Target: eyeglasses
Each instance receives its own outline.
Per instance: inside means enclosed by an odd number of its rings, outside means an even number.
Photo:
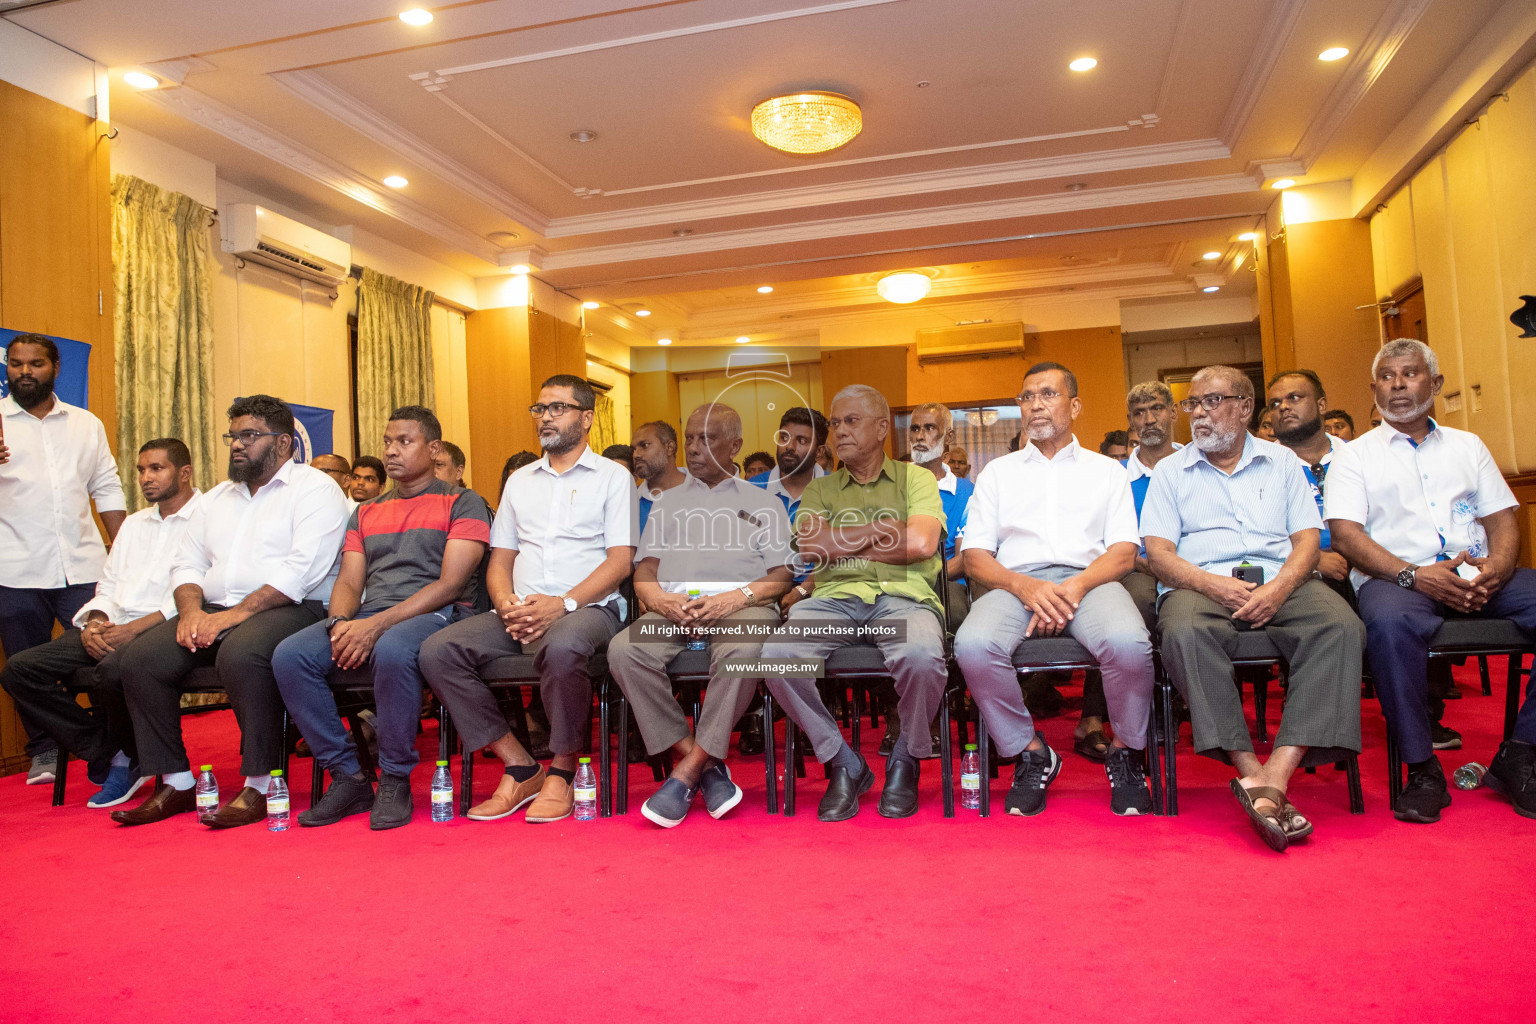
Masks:
[[[564,416],[570,410],[585,411],[590,408],[562,402],[553,402],[548,404],[538,403],[529,406],[529,412],[535,418],[541,418],[547,412],[556,418]]]
[[[1215,411],[1223,401],[1240,399],[1246,396],[1232,395],[1207,394],[1198,398],[1187,398],[1179,402],[1180,408],[1186,413],[1191,413],[1198,407],[1202,407],[1207,411]]]
[[[1039,392],[1026,391],[1016,397],[1019,403],[1026,406],[1033,405],[1037,399],[1047,404],[1053,403],[1063,395],[1053,389],[1047,389]]]
[[[273,436],[271,437],[284,436],[282,432],[264,432],[253,430],[244,430],[234,433],[226,433],[220,436],[226,447],[232,447],[237,439],[243,447],[248,447],[262,437]]]

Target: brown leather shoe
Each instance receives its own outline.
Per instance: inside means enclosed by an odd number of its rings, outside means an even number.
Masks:
[[[202,819],[202,823],[212,828],[235,828],[263,821],[266,816],[266,796],[249,786],[243,788],[233,799]]]
[[[163,783],[155,787],[154,792],[140,804],[133,808],[113,811],[111,817],[117,823],[128,826],[142,825],[161,821],[180,813],[189,812],[195,809],[195,789],[178,790],[169,785]]]
[[[574,809],[573,785],[560,777],[548,773],[544,780],[538,796],[529,807],[525,819],[528,823],[546,823],[560,820],[571,815]]]
[[[540,793],[546,778],[544,767],[540,766],[536,775],[525,782],[518,783],[510,774],[503,774],[493,795],[485,801],[470,808],[466,815],[470,820],[484,821],[497,820],[505,817],[524,807]]]

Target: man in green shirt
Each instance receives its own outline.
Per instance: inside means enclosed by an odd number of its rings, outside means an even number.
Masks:
[[[934,474],[887,457],[883,447],[891,426],[889,406],[878,390],[853,384],[835,395],[829,419],[831,442],[843,467],[806,485],[795,520],[796,548],[814,567],[814,595],[792,604],[784,630],[808,635],[763,645],[761,660],[796,661],[823,659],[842,646],[869,641],[879,648],[894,682],[903,730],[889,761],[878,813],[895,819],[916,813],[920,759],[932,753],[929,724],[938,710],[946,680],[941,604],[933,588],[942,570],[944,515]],[[842,821],[857,815],[859,796],[872,786],[874,776],[865,759],[845,742],[837,722],[825,706],[812,676],[766,677],[767,686],[811,744],[818,760],[828,766],[829,784],[818,811],[820,821]],[[852,632],[860,626],[877,629],[866,640]]]

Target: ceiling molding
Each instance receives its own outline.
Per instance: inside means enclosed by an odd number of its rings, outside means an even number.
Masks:
[[[970,167],[920,172],[646,207],[631,210],[581,215],[551,220],[543,233],[550,239],[754,214],[1048,179],[1222,159],[1232,154],[1218,139],[1197,140],[1047,157]]]
[[[1159,112],[1166,111],[1174,82],[1174,68],[1177,55],[1186,38],[1192,17],[1193,0],[1183,0],[1176,20],[1174,32],[1170,42],[1157,97],[1152,109]]]
[[[139,95],[148,102],[215,133],[426,234],[495,265],[500,250],[488,240],[363,175],[237,111],[185,86],[147,90]]]
[[[1306,0],[1274,0],[1254,50],[1247,63],[1245,73],[1234,92],[1216,136],[1229,147],[1235,147],[1255,108],[1306,4]]]
[[[145,69],[158,77],[164,82],[169,82],[179,86],[184,84],[186,78],[191,74],[211,72],[217,70],[217,66],[202,58],[195,56],[189,56],[180,58],[153,62],[144,65]]]
[[[1307,167],[1294,157],[1277,157],[1268,159],[1254,160],[1249,162],[1244,172],[1261,182],[1279,178],[1301,176],[1306,173]]]
[[[947,206],[786,224],[552,252],[545,261],[545,270],[558,270],[772,245],[999,220],[1119,206],[1255,192],[1260,188],[1250,174],[1230,174]]]
[[[439,149],[395,123],[315,71],[284,71],[267,76],[279,85],[329,116],[379,143],[401,158],[413,162],[435,176],[535,233],[543,234],[548,224],[548,218],[512,193],[446,155]]]
[[[1387,68],[1434,0],[1396,0],[1383,14],[1361,45],[1344,74],[1306,129],[1292,155],[1305,169],[1313,166],[1345,120],[1355,109]]]

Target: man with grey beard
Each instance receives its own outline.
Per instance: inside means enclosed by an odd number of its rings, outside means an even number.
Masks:
[[[1190,416],[1193,444],[1156,466],[1140,523],[1150,564],[1160,583],[1159,618],[1164,663],[1190,708],[1195,751],[1232,764],[1238,773],[1230,788],[1262,839],[1276,852],[1311,834],[1314,826],[1291,805],[1285,792],[1292,773],[1305,764],[1331,763],[1360,750],[1359,694],[1364,628],[1346,602],[1315,577],[1322,521],[1301,464],[1285,447],[1250,436],[1245,429],[1254,406],[1254,387],[1245,374],[1230,366],[1210,366],[1197,373],[1181,406]],[[1232,655],[1239,631],[1262,628],[1289,667],[1290,688],[1271,755],[1265,763],[1256,757],[1233,678]]]

